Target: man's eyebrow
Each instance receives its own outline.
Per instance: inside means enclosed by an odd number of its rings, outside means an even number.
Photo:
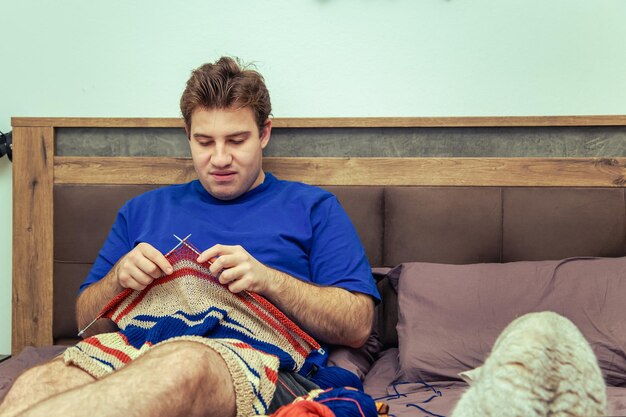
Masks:
[[[251,131],[245,130],[244,131],[240,131],[228,134],[226,137],[229,138],[240,136],[249,135],[251,134]]]
[[[226,137],[229,138],[240,136],[249,135],[251,134],[251,131],[247,130],[242,130],[244,131],[239,131],[227,134]],[[211,139],[214,137],[213,136],[199,132],[197,132],[192,135],[195,138],[206,138]]]
[[[194,133],[192,136],[195,138],[205,138],[212,139],[212,136],[208,135],[209,134],[198,133]]]

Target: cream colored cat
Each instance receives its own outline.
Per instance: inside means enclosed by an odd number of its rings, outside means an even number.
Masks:
[[[452,417],[496,416],[501,417],[585,417],[606,415],[606,388],[595,356],[588,343],[575,325],[567,319],[553,312],[529,313],[515,320],[505,328],[496,341],[491,353],[482,366],[461,375],[471,386],[461,399],[452,413]]]

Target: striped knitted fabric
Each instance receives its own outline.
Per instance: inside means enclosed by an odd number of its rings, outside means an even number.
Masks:
[[[156,345],[178,340],[189,340],[203,343],[218,352],[226,362],[235,386],[238,415],[265,414],[274,394],[278,370],[298,371],[310,351],[319,348],[318,343],[263,297],[251,292],[232,293],[208,272],[210,263],[200,264],[196,262],[197,250],[185,241],[181,247],[166,255],[175,271],[170,275],[159,278],[142,291],[124,290],[104,307],[98,316],[112,319],[121,330],[117,332],[101,334],[85,339],[64,353],[65,362],[74,364],[97,378],[119,369]]]

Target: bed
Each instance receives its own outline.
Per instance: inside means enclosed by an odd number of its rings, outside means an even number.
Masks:
[[[361,349],[335,349],[333,361],[360,374],[370,395],[388,402],[394,415],[447,415],[467,387],[456,374],[459,369],[477,366],[488,353],[493,340],[509,319],[535,309],[550,309],[573,317],[579,326],[609,322],[611,329],[588,336],[604,367],[609,389],[611,415],[626,413],[626,368],[615,368],[625,362],[626,326],[621,324],[626,308],[617,302],[626,292],[626,231],[626,116],[578,116],[568,117],[274,119],[273,146],[264,159],[264,168],[278,177],[318,185],[335,193],[352,219],[364,245],[384,300],[377,308],[377,323],[370,341]],[[77,340],[73,306],[76,292],[102,244],[118,210],[126,199],[160,185],[189,181],[194,178],[180,119],[13,118],[13,285],[12,358],[0,364],[0,398],[21,369],[52,357]],[[559,280],[567,291],[546,292],[546,282],[554,283],[557,270],[565,276]],[[587,305],[588,321],[576,321],[580,303]],[[553,271],[550,280],[536,271]]]

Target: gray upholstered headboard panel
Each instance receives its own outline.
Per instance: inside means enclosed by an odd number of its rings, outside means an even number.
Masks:
[[[394,266],[402,262],[419,261],[457,264],[555,259],[573,256],[626,256],[626,205],[624,188],[587,189],[583,188],[477,187],[384,187],[338,186],[325,188],[336,194],[351,218],[364,245],[372,266]],[[108,233],[117,211],[128,198],[150,189],[155,186],[135,186],[61,185],[56,187],[54,221],[55,229],[54,334],[55,340],[75,337],[74,300],[78,287],[86,275]]]

